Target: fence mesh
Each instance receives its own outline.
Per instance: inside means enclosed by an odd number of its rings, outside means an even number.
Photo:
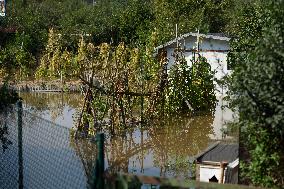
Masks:
[[[64,189],[91,188],[90,184],[93,176],[97,149],[96,148],[93,140],[76,140],[70,136],[72,131],[69,128],[53,123],[25,110],[13,107],[10,111],[5,111],[0,114],[0,142],[2,149],[0,146],[0,189],[12,189],[16,188],[23,189],[35,189],[39,188],[48,189]],[[193,182],[188,180],[157,178],[138,175],[120,174],[116,174],[121,167],[123,168],[124,161],[126,162],[124,167],[128,169],[129,162],[128,158],[133,156],[145,146],[150,145],[149,143],[144,141],[144,146],[140,147],[132,137],[130,141],[135,150],[130,153],[129,157],[122,158],[123,162],[117,165],[117,169],[109,163],[108,171],[104,179],[108,188],[139,188],[143,189],[152,188],[211,188],[221,189],[223,188],[240,189],[246,188],[246,187],[234,185],[223,185]],[[118,153],[115,153],[115,157],[123,155],[123,148],[119,148]],[[132,146],[126,144],[127,148]],[[125,136],[121,141],[125,141]],[[94,182],[94,187],[98,183]],[[116,145],[124,146],[118,143]]]
[[[1,113],[0,116],[0,137],[2,144],[2,148],[0,152],[1,153],[0,158],[0,187],[3,188],[17,188],[18,184],[18,169],[17,165],[18,161],[18,157],[14,154],[18,154],[18,148],[17,143],[18,145],[17,132],[17,127],[12,127],[10,126],[12,119],[16,118],[14,113],[10,112],[9,113],[5,111],[5,112]]]
[[[2,144],[2,151],[0,151],[0,188],[6,189],[15,188],[26,188],[30,189],[37,188],[46,188],[50,189],[65,188],[89,188],[88,181],[86,174],[85,168],[79,156],[78,157],[75,150],[72,146],[70,138],[70,129],[41,118],[25,110],[22,111],[22,135],[18,125],[19,120],[17,109],[15,106],[12,111],[1,113],[0,120],[0,136]]]

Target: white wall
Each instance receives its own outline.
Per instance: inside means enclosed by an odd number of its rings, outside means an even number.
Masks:
[[[222,130],[227,128],[226,122],[227,123],[233,120],[233,112],[229,109],[227,107],[223,108],[225,107],[222,108],[222,106],[228,105],[228,102],[223,100],[222,97],[218,96],[220,97],[216,96],[218,101],[215,108],[214,116],[214,120],[212,125],[213,127],[213,133],[209,135],[212,140],[221,140],[225,138],[227,138],[230,136],[224,135]]]
[[[202,165],[200,165],[200,181],[203,182],[209,182],[209,178],[210,179],[215,175],[216,178],[220,181],[221,172],[221,168],[216,166]],[[225,177],[225,173],[223,179],[224,182]]]

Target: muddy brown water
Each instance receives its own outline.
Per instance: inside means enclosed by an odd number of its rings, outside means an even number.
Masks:
[[[228,137],[220,131],[225,128],[224,124],[228,121],[232,119],[232,113],[228,110],[220,108],[226,103],[219,100],[214,115],[182,116],[168,120],[164,120],[150,127],[137,126],[121,132],[121,134],[114,136],[105,130],[106,137],[105,146],[105,160],[106,168],[111,172],[119,172],[139,174],[154,176],[190,178],[194,176],[194,169],[191,163],[194,157],[206,149],[211,143]],[[76,117],[83,103],[83,96],[79,93],[70,94],[66,93],[19,93],[23,100],[24,109],[38,116],[55,123],[63,126],[69,128],[73,127],[76,122]],[[92,173],[96,155],[95,154],[96,148],[95,143],[88,140],[75,140],[70,137],[68,143],[71,150],[70,153],[74,153],[74,156],[78,157],[80,169],[86,176],[87,181]]]
[[[214,115],[203,115],[191,117],[185,116],[170,120],[164,121],[164,123],[148,128],[133,128],[125,132],[124,136],[108,136],[106,143],[106,163],[117,169],[126,172],[141,173],[149,175],[162,176],[186,176],[190,175],[188,162],[190,158],[196,155],[206,148],[211,142],[225,137],[221,130],[226,122],[232,118],[232,113],[228,110],[222,110],[221,105],[226,104],[220,100],[216,107]],[[83,96],[79,93],[21,93],[20,95],[23,99],[26,108],[43,118],[64,126],[71,128],[76,122],[76,117],[83,103]]]

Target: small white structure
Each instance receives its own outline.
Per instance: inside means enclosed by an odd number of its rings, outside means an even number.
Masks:
[[[198,54],[206,58],[208,62],[211,66],[211,71],[216,71],[215,78],[220,79],[226,75],[230,73],[227,63],[227,55],[229,51],[230,47],[229,42],[231,39],[220,34],[216,34],[208,35],[196,33],[188,33],[157,47],[155,48],[157,56],[162,56],[167,58],[168,62],[168,70],[175,62],[174,53],[177,47],[182,50],[188,65],[191,66],[192,62]],[[225,91],[222,86],[216,85],[216,96],[223,95]]]
[[[238,144],[228,144],[216,143],[210,147],[201,154],[196,157],[196,180],[203,182],[210,182],[227,183],[238,184],[238,169],[239,165],[238,150]]]

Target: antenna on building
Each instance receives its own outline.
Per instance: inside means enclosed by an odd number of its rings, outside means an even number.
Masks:
[[[199,53],[200,48],[199,44],[200,46],[200,33],[198,28],[197,37],[197,52]]]
[[[178,24],[176,24],[176,43],[178,49]]]

